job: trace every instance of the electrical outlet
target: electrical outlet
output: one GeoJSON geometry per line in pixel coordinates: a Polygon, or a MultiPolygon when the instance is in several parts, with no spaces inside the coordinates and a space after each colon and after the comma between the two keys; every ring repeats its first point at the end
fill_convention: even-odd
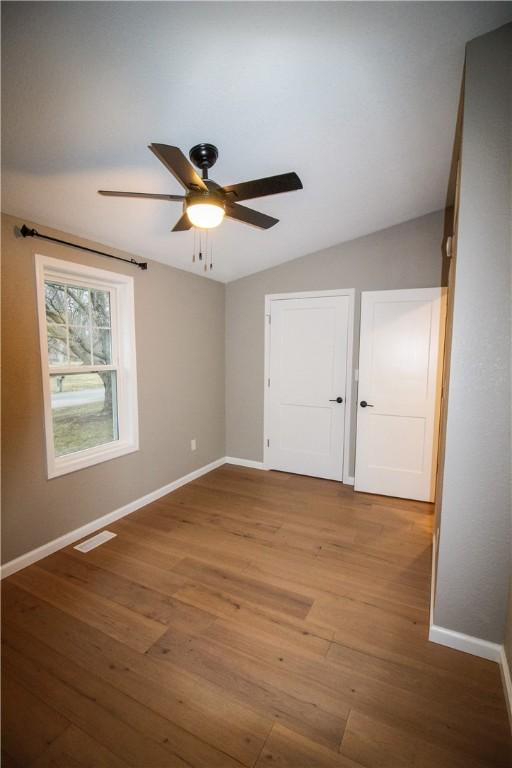
{"type": "Polygon", "coordinates": [[[195,438],[193,438],[190,443],[191,449],[191,451],[196,451],[197,447],[197,442],[195,438]]]}

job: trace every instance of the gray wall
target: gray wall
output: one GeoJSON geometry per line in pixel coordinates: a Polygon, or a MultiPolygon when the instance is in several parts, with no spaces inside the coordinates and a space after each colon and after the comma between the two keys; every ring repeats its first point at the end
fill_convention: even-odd
{"type": "Polygon", "coordinates": [[[503,643],[510,569],[510,503],[511,457],[510,440],[511,374],[510,276],[511,232],[510,225],[511,165],[512,24],[469,43],[467,49],[461,166],[459,221],[452,336],[450,382],[447,411],[445,457],[440,538],[434,622],[440,626],[498,643],[503,643]]]}
{"type": "MultiPolygon", "coordinates": [[[[3,467],[2,562],[7,561],[120,507],[225,454],[224,427],[224,285],[154,262],[143,272],[133,267],[47,242],[14,237],[14,226],[23,222],[8,216],[2,216],[2,369],[2,463],[3,467]],[[134,275],[135,281],[135,302],[139,405],[140,451],[129,455],[50,480],[46,476],[40,355],[39,350],[34,263],[34,252],[134,275]],[[191,437],[198,438],[197,453],[190,452],[191,437]]],[[[53,232],[58,236],[81,242],[78,237],[53,232]]],[[[53,231],[41,225],[33,224],[48,233],[53,231]]]]}
{"type": "MultiPolygon", "coordinates": [[[[343,288],[356,288],[356,317],[354,365],[357,368],[360,290],[432,287],[441,285],[442,260],[443,212],[436,212],[425,216],[289,262],[228,284],[226,295],[226,439],[227,455],[261,461],[263,456],[264,299],[266,294],[286,292],[343,288]]],[[[349,467],[353,475],[355,436],[354,432],[349,467]]],[[[353,383],[353,423],[355,426],[356,387],[353,383]]]]}

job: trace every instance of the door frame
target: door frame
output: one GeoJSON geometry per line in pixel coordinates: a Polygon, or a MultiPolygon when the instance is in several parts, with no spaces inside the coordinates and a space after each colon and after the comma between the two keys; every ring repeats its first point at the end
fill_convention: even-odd
{"type": "Polygon", "coordinates": [[[269,433],[269,391],[268,382],[270,374],[270,316],[273,301],[294,299],[345,296],[349,298],[347,338],[347,357],[346,378],[347,382],[345,403],[342,480],[344,484],[354,485],[354,480],[349,471],[349,458],[352,426],[354,422],[352,414],[353,360],[355,313],[355,287],[346,289],[338,289],[270,294],[265,294],[264,333],[264,424],[263,447],[263,469],[270,469],[268,460],[267,443],[267,437],[269,433]]]}

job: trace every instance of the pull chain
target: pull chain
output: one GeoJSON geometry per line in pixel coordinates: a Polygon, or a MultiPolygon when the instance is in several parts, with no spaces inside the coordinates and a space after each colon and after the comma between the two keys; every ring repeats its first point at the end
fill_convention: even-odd
{"type": "Polygon", "coordinates": [[[210,240],[209,232],[208,229],[202,229],[195,227],[193,229],[193,247],[192,262],[194,263],[197,261],[204,262],[204,272],[213,270],[213,236],[210,240]]]}

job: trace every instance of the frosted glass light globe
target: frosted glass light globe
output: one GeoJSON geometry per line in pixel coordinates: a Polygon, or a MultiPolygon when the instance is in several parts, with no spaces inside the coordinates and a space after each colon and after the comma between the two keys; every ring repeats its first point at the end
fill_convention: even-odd
{"type": "Polygon", "coordinates": [[[193,203],[187,207],[186,212],[190,222],[194,226],[203,229],[213,228],[221,224],[225,214],[224,208],[219,205],[208,203],[193,203]]]}

